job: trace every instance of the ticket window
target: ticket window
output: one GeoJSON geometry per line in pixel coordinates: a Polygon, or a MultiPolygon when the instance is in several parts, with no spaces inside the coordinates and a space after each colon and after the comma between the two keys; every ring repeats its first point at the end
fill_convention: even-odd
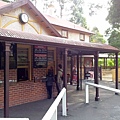
{"type": "Polygon", "coordinates": [[[55,70],[56,66],[56,49],[54,48],[50,48],[49,46],[48,51],[48,66],[52,66],[54,70],[54,74],[56,74],[56,68],[55,70]]]}
{"type": "Polygon", "coordinates": [[[17,50],[17,80],[19,81],[30,80],[31,78],[31,66],[30,51],[30,46],[24,45],[20,46],[22,45],[18,45],[17,50]]]}
{"type": "Polygon", "coordinates": [[[18,68],[17,71],[17,75],[18,81],[22,81],[30,79],[28,77],[28,69],[26,68],[18,68]]]}

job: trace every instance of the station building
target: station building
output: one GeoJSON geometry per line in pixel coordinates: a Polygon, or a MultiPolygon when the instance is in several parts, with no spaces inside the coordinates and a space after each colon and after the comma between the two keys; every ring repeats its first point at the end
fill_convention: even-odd
{"type": "MultiPolygon", "coordinates": [[[[0,108],[3,108],[4,106],[5,95],[6,90],[10,91],[9,92],[9,106],[13,106],[30,102],[46,99],[47,95],[46,87],[44,82],[42,82],[41,78],[46,75],[47,68],[52,65],[54,69],[54,74],[57,74],[57,69],[58,64],[62,64],[63,66],[65,78],[67,77],[67,54],[73,54],[77,52],[83,54],[81,53],[87,54],[91,51],[91,53],[96,53],[96,51],[107,52],[118,52],[118,49],[108,45],[95,44],[89,43],[89,38],[92,33],[86,29],[78,27],[78,26],[71,23],[67,26],[62,26],[57,24],[51,23],[53,20],[50,21],[50,18],[41,14],[29,0],[19,0],[16,2],[8,4],[1,1],[0,2],[0,59],[0,108]]],[[[56,95],[56,88],[54,87],[53,95],[56,95]]],[[[89,61],[85,60],[87,63],[91,63],[89,61]]],[[[79,63],[78,60],[75,62],[79,63]]],[[[64,82],[65,87],[66,82],[64,82]]]]}

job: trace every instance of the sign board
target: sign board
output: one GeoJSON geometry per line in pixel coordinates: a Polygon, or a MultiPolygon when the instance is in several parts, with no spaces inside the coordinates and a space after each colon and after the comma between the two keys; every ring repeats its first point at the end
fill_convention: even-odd
{"type": "Polygon", "coordinates": [[[33,45],[33,67],[36,68],[46,68],[47,66],[48,57],[47,56],[47,47],[45,46],[39,46],[35,45],[34,47],[33,45]]]}

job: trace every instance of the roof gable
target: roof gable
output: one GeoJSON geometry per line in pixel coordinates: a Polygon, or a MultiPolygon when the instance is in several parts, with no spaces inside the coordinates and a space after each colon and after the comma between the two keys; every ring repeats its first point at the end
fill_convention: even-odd
{"type": "Polygon", "coordinates": [[[32,9],[33,14],[34,12],[35,18],[37,15],[37,19],[41,19],[42,21],[39,22],[44,22],[44,23],[46,26],[47,29],[48,27],[55,36],[59,36],[60,37],[61,36],[52,26],[49,22],[37,9],[29,0],[19,0],[16,2],[12,3],[5,5],[4,4],[1,8],[0,6],[0,14],[2,14],[13,10],[23,6],[26,7],[28,7],[31,11],[32,9]]]}
{"type": "Polygon", "coordinates": [[[93,32],[91,32],[83,27],[82,27],[79,25],[73,23],[69,21],[58,18],[53,17],[49,15],[44,15],[47,20],[53,25],[54,25],[66,28],[76,30],[82,32],[84,32],[88,34],[93,34],[93,32]]]}

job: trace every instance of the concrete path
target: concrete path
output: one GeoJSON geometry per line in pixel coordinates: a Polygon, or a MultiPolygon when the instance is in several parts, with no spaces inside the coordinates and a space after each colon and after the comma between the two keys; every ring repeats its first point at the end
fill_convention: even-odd
{"type": "MultiPolygon", "coordinates": [[[[74,98],[74,103],[69,105],[69,107],[68,116],[66,117],[62,117],[59,112],[59,120],[120,120],[120,104],[119,100],[120,102],[120,97],[119,95],[115,95],[115,93],[109,91],[103,90],[101,88],[100,93],[100,101],[94,101],[95,97],[94,93],[94,88],[92,87],[90,87],[90,102],[87,106],[84,102],[84,93],[82,90],[82,94],[78,94],[80,93],[74,95],[72,94],[74,98]]],[[[107,86],[110,86],[114,88],[114,86],[115,86],[113,82],[108,82],[102,81],[99,83],[107,86]]]]}
{"type": "MultiPolygon", "coordinates": [[[[83,90],[81,91],[76,91],[76,86],[74,86],[68,85],[68,92],[67,96],[68,106],[68,116],[66,117],[62,117],[61,114],[61,105],[58,106],[58,120],[120,120],[120,96],[118,95],[116,95],[112,92],[104,90],[100,90],[100,101],[94,101],[95,97],[95,88],[91,87],[90,88],[90,102],[87,106],[84,102],[85,94],[84,88],[84,84],[85,80],[84,79],[83,86],[83,90]]],[[[47,100],[38,101],[16,106],[15,107],[11,107],[9,111],[10,111],[10,117],[13,118],[30,118],[30,120],[41,120],[44,115],[54,100],[55,99],[45,99],[47,100]]],[[[115,84],[116,83],[106,81],[102,81],[99,83],[108,86],[110,86],[114,88],[115,84]]],[[[3,110],[0,110],[0,117],[3,117],[3,110]]],[[[94,82],[92,81],[90,80],[90,82],[94,82]]],[[[120,86],[119,87],[120,89],[120,86]]]]}

